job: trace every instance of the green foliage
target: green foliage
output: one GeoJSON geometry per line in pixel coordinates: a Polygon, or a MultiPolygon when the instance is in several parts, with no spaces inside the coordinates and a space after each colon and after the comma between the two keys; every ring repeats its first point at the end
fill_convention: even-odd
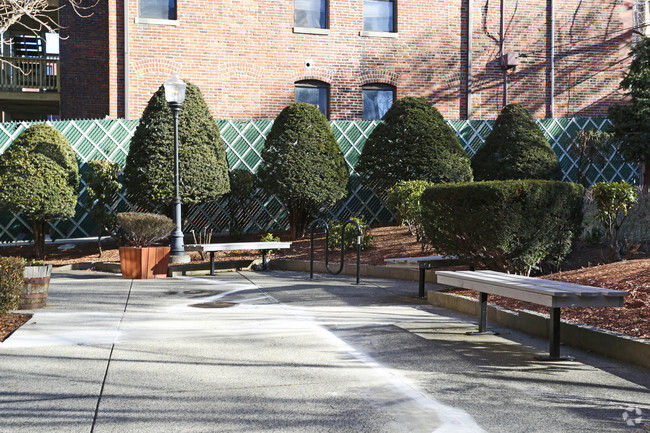
{"type": "Polygon", "coordinates": [[[323,204],[331,205],[346,195],[346,187],[348,179],[348,172],[345,161],[329,123],[318,108],[310,104],[302,103],[294,103],[286,108],[278,115],[268,136],[261,155],[264,162],[258,173],[263,188],[268,192],[277,196],[287,206],[293,238],[303,236],[309,217],[323,204]]]}
{"type": "Polygon", "coordinates": [[[130,246],[143,247],[150,246],[165,239],[172,233],[175,228],[174,222],[169,218],[163,215],[150,213],[130,212],[117,213],[117,222],[128,242],[130,246]]]}
{"type": "Polygon", "coordinates": [[[256,175],[247,170],[238,168],[229,172],[230,180],[230,191],[227,195],[228,201],[227,205],[230,218],[230,224],[229,229],[230,235],[237,238],[243,234],[243,228],[240,222],[246,216],[246,208],[250,203],[256,189],[256,175]]]}
{"type": "Polygon", "coordinates": [[[630,105],[618,105],[610,107],[608,111],[608,117],[612,123],[612,132],[618,141],[619,150],[628,161],[647,163],[650,161],[650,38],[642,37],[640,41],[633,45],[630,55],[632,61],[629,70],[619,85],[630,97],[630,105]]]}
{"type": "MultiPolygon", "coordinates": [[[[270,233],[267,233],[266,235],[260,238],[260,242],[280,242],[280,238],[270,233]]],[[[273,255],[278,252],[276,251],[278,250],[267,250],[266,252],[267,256],[269,256],[273,255]]],[[[262,254],[262,252],[260,249],[260,254],[262,254]]]]}
{"type": "Polygon", "coordinates": [[[418,242],[422,243],[422,250],[424,251],[428,243],[422,226],[421,201],[421,197],[425,189],[435,184],[431,182],[422,180],[417,180],[413,181],[400,181],[388,191],[386,203],[388,207],[396,209],[403,224],[407,225],[411,234],[415,234],[418,242]]]}
{"type": "MultiPolygon", "coordinates": [[[[329,228],[328,249],[333,251],[341,248],[341,235],[344,222],[338,221],[329,221],[328,224],[329,228]]],[[[361,229],[361,249],[364,250],[372,246],[373,236],[370,231],[370,227],[364,219],[359,217],[352,217],[351,220],[356,221],[361,229]]],[[[345,229],[345,250],[356,250],[358,233],[357,227],[353,224],[348,224],[345,229]]]]}
{"type": "Polygon", "coordinates": [[[546,139],[543,133],[534,121],[526,108],[519,104],[509,104],[503,108],[484,144],[477,152],[472,160],[472,168],[476,180],[538,179],[557,180],[562,178],[561,167],[557,156],[546,139]]]}
{"type": "Polygon", "coordinates": [[[386,190],[401,180],[425,180],[436,183],[472,181],[472,175],[469,159],[452,129],[445,122],[441,114],[430,102],[423,98],[405,97],[395,102],[383,118],[383,123],[378,124],[365,143],[356,171],[368,176],[370,184],[380,190],[386,190]]]}
{"type": "Polygon", "coordinates": [[[0,257],[0,313],[4,314],[17,309],[19,304],[20,294],[24,286],[24,271],[25,265],[23,259],[16,257],[0,257]]]}
{"type": "Polygon", "coordinates": [[[35,243],[35,252],[38,258],[44,255],[45,230],[47,222],[54,219],[74,215],[77,202],[77,190],[79,183],[79,167],[73,150],[66,138],[54,128],[45,124],[34,124],[20,134],[0,157],[0,208],[24,215],[32,221],[35,243]]]}
{"type": "Polygon", "coordinates": [[[471,260],[477,269],[488,269],[528,274],[533,270],[545,265],[558,266],[571,250],[572,240],[579,231],[582,220],[582,211],[584,188],[576,184],[554,181],[532,180],[511,180],[443,185],[436,185],[426,190],[422,197],[422,213],[425,232],[437,252],[471,260]]]}
{"type": "MultiPolygon", "coordinates": [[[[172,113],[165,99],[164,88],[162,85],[152,97],[144,111],[131,142],[124,172],[131,202],[150,211],[164,211],[170,208],[174,194],[174,129],[172,113]]],[[[224,144],[221,141],[219,129],[198,87],[188,82],[186,92],[186,98],[179,116],[179,155],[180,193],[182,204],[200,203],[215,199],[229,191],[228,169],[224,144]]]]}
{"type": "Polygon", "coordinates": [[[621,260],[619,237],[620,230],[630,210],[638,200],[638,193],[635,187],[625,182],[598,182],[592,186],[590,190],[595,204],[598,211],[596,218],[603,224],[607,231],[607,238],[609,243],[610,257],[611,260],[621,260]]]}
{"type": "Polygon", "coordinates": [[[604,165],[606,161],[606,153],[608,148],[611,144],[612,137],[610,133],[594,130],[581,130],[576,135],[567,148],[577,156],[577,183],[587,187],[588,185],[588,180],[587,176],[591,168],[595,164],[599,164],[604,165]]]}
{"type": "Polygon", "coordinates": [[[117,229],[117,219],[116,212],[112,207],[117,194],[121,190],[122,184],[118,181],[122,171],[118,163],[100,160],[93,160],[88,162],[88,171],[85,177],[87,188],[86,206],[89,210],[89,214],[97,224],[99,229],[98,240],[99,257],[102,257],[101,240],[102,234],[106,231],[112,235],[116,235],[117,229]]]}

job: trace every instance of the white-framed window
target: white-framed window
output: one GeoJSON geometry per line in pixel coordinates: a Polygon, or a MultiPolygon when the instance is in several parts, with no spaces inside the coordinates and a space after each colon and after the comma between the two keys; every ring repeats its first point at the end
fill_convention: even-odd
{"type": "Polygon", "coordinates": [[[139,18],[158,20],[177,20],[177,0],[139,0],[139,18]]]}
{"type": "Polygon", "coordinates": [[[390,108],[395,100],[396,91],[395,87],[387,84],[374,83],[372,84],[367,84],[362,87],[363,97],[363,120],[381,120],[385,114],[390,108]]]}
{"type": "Polygon", "coordinates": [[[650,36],[650,1],[646,0],[644,1],[635,1],[633,5],[634,19],[634,27],[637,32],[647,37],[650,36]]]}
{"type": "Polygon", "coordinates": [[[317,106],[324,115],[329,119],[329,84],[321,81],[313,80],[303,80],[295,83],[295,98],[296,102],[305,102],[317,106]]]}
{"type": "Polygon", "coordinates": [[[396,0],[364,0],[364,31],[381,32],[396,32],[396,0]]]}
{"type": "Polygon", "coordinates": [[[329,27],[328,16],[328,0],[294,0],[294,26],[300,28],[312,28],[325,29],[329,27]]]}

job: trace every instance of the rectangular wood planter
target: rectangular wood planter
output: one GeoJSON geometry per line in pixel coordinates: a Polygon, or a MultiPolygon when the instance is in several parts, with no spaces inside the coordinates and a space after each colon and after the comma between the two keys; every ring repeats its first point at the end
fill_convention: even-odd
{"type": "Polygon", "coordinates": [[[123,278],[128,279],[166,278],[169,262],[170,246],[157,246],[153,247],[119,247],[121,269],[123,278]]]}

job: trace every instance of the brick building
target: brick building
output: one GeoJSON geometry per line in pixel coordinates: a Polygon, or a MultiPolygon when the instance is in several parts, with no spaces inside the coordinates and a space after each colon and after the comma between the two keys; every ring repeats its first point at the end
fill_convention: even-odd
{"type": "Polygon", "coordinates": [[[273,119],[283,107],[297,99],[317,102],[332,120],[374,118],[381,115],[395,98],[414,95],[427,97],[447,119],[489,119],[497,116],[505,101],[523,103],[534,117],[605,116],[608,106],[623,99],[617,87],[628,64],[628,55],[633,36],[635,3],[630,0],[530,0],[524,3],[511,0],[284,0],[280,1],[260,0],[219,1],[211,0],[101,0],[90,18],[79,18],[67,7],[60,12],[63,39],[61,43],[61,89],[60,112],[62,118],[139,117],[152,93],[174,72],[199,86],[216,119],[273,119]],[[505,62],[515,66],[503,71],[505,62]]]}

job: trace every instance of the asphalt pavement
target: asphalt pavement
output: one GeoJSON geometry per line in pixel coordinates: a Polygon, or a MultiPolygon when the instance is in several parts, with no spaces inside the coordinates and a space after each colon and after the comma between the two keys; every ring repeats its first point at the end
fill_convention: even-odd
{"type": "Polygon", "coordinates": [[[0,432],[386,432],[619,432],[650,431],[650,371],[564,346],[562,353],[576,357],[576,362],[539,362],[534,356],[547,354],[548,341],[494,326],[499,335],[468,336],[464,333],[476,329],[476,319],[429,305],[416,297],[417,282],[363,278],[357,287],[352,277],[317,275],[311,281],[307,274],[282,271],[222,273],[215,276],[181,277],[152,280],[125,280],[113,274],[84,271],[53,272],[47,308],[35,311],[33,318],[0,346],[0,432]]]}

